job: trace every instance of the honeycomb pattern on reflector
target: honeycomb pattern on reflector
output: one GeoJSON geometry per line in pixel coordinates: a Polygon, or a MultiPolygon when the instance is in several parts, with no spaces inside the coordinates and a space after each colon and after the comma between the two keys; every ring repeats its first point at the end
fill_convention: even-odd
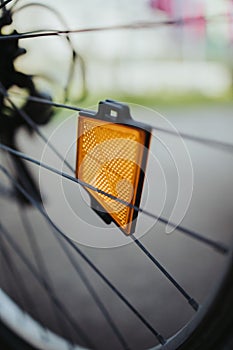
{"type": "MultiPolygon", "coordinates": [[[[141,170],[141,165],[145,149],[144,145],[145,141],[145,134],[144,130],[121,124],[107,122],[92,118],[79,116],[78,141],[77,164],[77,171],[76,176],[81,180],[124,201],[135,205],[141,170]]],[[[111,216],[120,228],[127,234],[131,233],[131,227],[134,214],[134,209],[128,207],[104,195],[88,189],[86,190],[91,194],[111,216]]]]}

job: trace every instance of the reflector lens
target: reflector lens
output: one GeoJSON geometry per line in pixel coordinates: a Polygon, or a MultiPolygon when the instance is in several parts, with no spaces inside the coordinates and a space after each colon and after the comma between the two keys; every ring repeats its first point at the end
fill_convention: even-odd
{"type": "MultiPolygon", "coordinates": [[[[148,140],[148,132],[140,128],[122,124],[107,122],[99,119],[82,116],[79,115],[76,175],[80,180],[124,201],[133,205],[139,205],[144,177],[145,157],[147,157],[147,149],[144,145],[148,140]]],[[[133,220],[138,216],[134,209],[87,188],[86,189],[91,195],[103,208],[103,212],[107,212],[124,233],[129,234],[134,230],[133,220]]]]}

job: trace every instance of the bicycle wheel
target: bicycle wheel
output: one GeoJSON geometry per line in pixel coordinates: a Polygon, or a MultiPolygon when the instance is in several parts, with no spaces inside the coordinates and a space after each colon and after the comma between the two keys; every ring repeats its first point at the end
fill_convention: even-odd
{"type": "MultiPolygon", "coordinates": [[[[136,234],[126,237],[112,223],[109,227],[90,209],[89,200],[74,175],[77,113],[87,109],[51,101],[53,96],[68,98],[73,91],[69,83],[71,76],[77,77],[80,100],[86,95],[84,63],[80,47],[87,45],[106,48],[106,40],[113,40],[115,31],[132,30],[128,41],[140,40],[139,36],[149,35],[149,31],[143,32],[141,27],[158,27],[157,23],[150,22],[109,25],[108,19],[121,12],[112,1],[105,9],[110,12],[106,21],[95,10],[93,17],[89,14],[88,4],[82,5],[56,3],[55,13],[48,3],[37,5],[16,0],[1,2],[3,30],[13,20],[13,27],[17,32],[1,35],[1,139],[1,210],[0,239],[1,251],[0,336],[4,349],[70,349],[75,348],[120,349],[232,349],[232,222],[231,218],[232,204],[231,182],[232,160],[231,130],[232,126],[231,106],[210,107],[192,111],[181,109],[165,110],[168,121],[153,111],[139,106],[130,105],[135,119],[146,122],[154,129],[141,206],[133,208],[139,212],[136,234]],[[86,36],[81,43],[75,41],[79,31],[74,29],[72,38],[61,13],[67,18],[69,25],[76,19],[72,14],[77,9],[82,10],[93,27],[83,31],[86,36]],[[22,57],[22,68],[16,66],[15,59],[20,53],[18,39],[21,47],[27,47],[28,53],[22,57]],[[63,109],[63,115],[50,120],[54,112],[52,106],[63,109]],[[217,114],[224,112],[224,126],[217,114]],[[194,113],[189,122],[182,116],[194,113]],[[183,215],[174,214],[176,204],[183,215]],[[216,126],[212,134],[209,128],[210,122],[216,126]],[[193,195],[189,202],[195,173],[193,195]],[[176,230],[168,236],[169,227],[176,230]],[[25,74],[20,73],[25,61],[25,74]],[[61,77],[55,81],[58,69],[61,77]],[[28,19],[34,12],[33,23],[28,19]],[[93,20],[102,27],[94,27],[93,20]],[[105,35],[102,31],[112,29],[105,35]],[[58,34],[63,39],[54,39],[58,34]],[[171,123],[180,130],[180,135],[171,123]],[[34,137],[26,135],[28,130],[34,137]]],[[[129,6],[133,20],[139,19],[130,2],[129,6]]],[[[87,78],[91,75],[86,58],[87,78]]],[[[110,74],[105,61],[102,66],[110,74]]],[[[92,61],[93,72],[98,70],[92,61]]],[[[116,98],[112,91],[110,98],[116,98]]]]}

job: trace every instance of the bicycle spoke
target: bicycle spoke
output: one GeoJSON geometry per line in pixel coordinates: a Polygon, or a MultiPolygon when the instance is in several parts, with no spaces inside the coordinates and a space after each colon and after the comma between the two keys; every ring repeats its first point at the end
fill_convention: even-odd
{"type": "Polygon", "coordinates": [[[64,163],[67,167],[67,168],[73,172],[74,172],[74,169],[73,168],[64,158],[57,150],[40,130],[36,124],[30,117],[29,115],[22,110],[18,108],[8,95],[8,93],[0,81],[0,92],[8,101],[12,107],[14,111],[16,111],[26,122],[48,146],[64,163]]]}
{"type": "Polygon", "coordinates": [[[42,98],[34,96],[28,95],[30,96],[25,96],[25,97],[20,94],[11,92],[9,95],[17,97],[21,99],[24,98],[29,100],[30,101],[34,102],[38,102],[42,104],[49,105],[57,108],[61,108],[69,110],[78,111],[83,111],[83,112],[87,111],[86,109],[79,107],[73,106],[66,104],[56,102],[52,101],[42,98]]]}
{"type": "Polygon", "coordinates": [[[77,274],[80,278],[92,297],[95,302],[97,306],[100,310],[103,316],[104,317],[111,328],[113,332],[123,347],[123,349],[130,349],[129,346],[121,333],[112,318],[110,314],[106,308],[104,304],[99,297],[91,283],[84,273],[84,272],[70,253],[65,243],[61,238],[62,238],[55,233],[53,229],[51,231],[55,238],[57,239],[68,258],[75,270],[77,274]]]}
{"type": "MultiPolygon", "coordinates": [[[[41,250],[38,243],[37,242],[36,236],[33,228],[27,216],[25,211],[21,208],[19,201],[18,203],[18,208],[21,221],[32,251],[34,258],[36,263],[37,269],[44,277],[45,281],[46,280],[50,290],[51,290],[53,294],[55,289],[54,287],[47,268],[45,263],[43,257],[41,250]]],[[[64,323],[63,318],[61,314],[57,308],[56,307],[53,311],[56,322],[63,336],[65,336],[64,331],[64,323]]],[[[50,299],[50,300],[52,304],[52,300],[50,299]]]]}
{"type": "MultiPolygon", "coordinates": [[[[70,34],[78,34],[92,32],[116,31],[119,30],[129,30],[150,29],[159,28],[164,26],[185,25],[192,25],[196,23],[199,24],[200,20],[204,20],[209,23],[217,23],[214,21],[218,20],[219,21],[226,18],[226,14],[222,14],[218,15],[214,15],[209,17],[205,17],[201,16],[191,17],[184,19],[180,18],[160,21],[142,21],[118,25],[114,25],[94,27],[83,28],[70,30],[43,30],[31,31],[23,33],[9,35],[0,37],[0,40],[30,39],[34,38],[45,37],[49,37],[60,36],[70,34]]],[[[231,17],[230,15],[227,17],[231,17]]]]}
{"type": "Polygon", "coordinates": [[[25,301],[26,299],[28,305],[29,305],[30,310],[34,311],[35,315],[39,316],[38,315],[38,311],[26,286],[23,278],[21,278],[19,270],[16,264],[12,261],[12,257],[11,257],[6,244],[4,241],[2,236],[0,234],[0,240],[1,252],[2,256],[5,260],[6,266],[9,270],[10,274],[5,274],[5,276],[9,276],[7,280],[11,277],[12,285],[14,288],[20,299],[23,306],[25,307],[25,301]]]}
{"type": "Polygon", "coordinates": [[[2,224],[0,221],[0,230],[9,243],[17,254],[27,267],[37,281],[38,281],[40,285],[44,287],[50,297],[53,301],[54,305],[58,308],[63,315],[76,331],[80,338],[84,341],[86,345],[94,348],[92,343],[89,338],[81,329],[73,319],[69,313],[67,311],[62,303],[57,298],[55,294],[51,291],[49,286],[44,278],[34,267],[18,245],[12,237],[8,231],[2,224]]]}
{"type": "Polygon", "coordinates": [[[228,152],[233,155],[233,144],[228,143],[216,140],[206,138],[192,135],[182,132],[178,132],[154,126],[152,126],[152,129],[161,132],[185,139],[201,144],[204,146],[209,146],[207,147],[215,148],[221,151],[228,152]]]}
{"type": "Polygon", "coordinates": [[[9,188],[4,185],[0,182],[0,196],[8,197],[9,198],[13,198],[14,194],[14,191],[13,193],[12,189],[9,188]]]}
{"type": "Polygon", "coordinates": [[[14,150],[9,147],[4,145],[0,143],[0,149],[1,149],[24,159],[47,170],[53,173],[63,177],[75,183],[77,183],[84,187],[103,195],[115,201],[144,214],[169,226],[182,233],[215,249],[218,253],[225,254],[229,253],[229,248],[222,243],[206,237],[201,234],[180,225],[173,223],[167,219],[156,215],[123,200],[105,192],[70,175],[56,169],[22,153],[14,150]]]}
{"type": "MultiPolygon", "coordinates": [[[[75,262],[71,255],[69,253],[64,244],[59,240],[59,243],[71,262],[79,276],[90,293],[95,302],[97,306],[100,310],[115,334],[122,345],[124,349],[129,349],[128,345],[119,331],[113,320],[101,300],[96,293],[93,287],[90,283],[81,269],[75,262]]],[[[38,270],[42,272],[46,279],[48,284],[50,285],[50,289],[53,290],[49,276],[49,274],[43,261],[43,258],[36,240],[34,232],[27,218],[25,213],[20,209],[20,214],[22,222],[35,258],[37,264],[38,270]]],[[[55,235],[56,240],[59,237],[55,235]]]]}
{"type": "MultiPolygon", "coordinates": [[[[97,306],[100,310],[115,334],[124,349],[130,349],[126,342],[109,313],[105,306],[101,300],[98,296],[90,282],[81,268],[76,262],[72,255],[69,252],[66,246],[59,236],[55,234],[53,230],[50,231],[54,234],[55,239],[57,240],[73,266],[77,274],[81,279],[95,302],[97,306]]],[[[42,274],[45,278],[50,287],[50,289],[54,291],[51,280],[49,276],[49,273],[46,267],[38,244],[37,243],[35,234],[33,229],[31,225],[24,212],[19,208],[20,212],[21,219],[30,244],[37,264],[38,269],[42,274]]]]}
{"type": "Polygon", "coordinates": [[[161,264],[148,250],[134,235],[131,235],[132,240],[153,263],[162,273],[176,288],[184,297],[196,312],[197,310],[198,312],[199,306],[198,302],[187,293],[181,286],[171,275],[161,264]]]}
{"type": "MultiPolygon", "coordinates": [[[[13,284],[11,280],[12,274],[6,273],[1,273],[0,277],[1,279],[1,283],[3,283],[3,285],[1,285],[1,289],[3,289],[3,291],[5,286],[5,290],[12,290],[15,288],[15,292],[17,296],[18,292],[14,282],[13,284]]],[[[6,261],[2,253],[3,249],[2,240],[1,234],[0,236],[0,259],[1,269],[3,270],[5,264],[5,270],[8,269],[9,271],[9,266],[6,261]]]]}
{"type": "MultiPolygon", "coordinates": [[[[177,137],[180,137],[196,143],[202,144],[203,146],[207,146],[211,148],[215,148],[221,151],[228,152],[233,155],[233,144],[203,137],[201,137],[189,134],[183,132],[175,131],[164,128],[159,127],[152,125],[150,125],[152,129],[161,132],[177,137]]],[[[60,108],[70,110],[81,112],[87,112],[88,110],[84,108],[60,103],[37,97],[31,96],[27,96],[26,98],[30,101],[34,102],[38,102],[42,104],[53,106],[56,108],[60,108]]],[[[12,93],[10,94],[15,96],[15,94],[18,98],[25,98],[21,96],[17,94],[12,93]]]]}
{"type": "Polygon", "coordinates": [[[20,301],[21,299],[22,304],[24,304],[22,294],[17,287],[17,286],[13,277],[13,271],[11,271],[11,264],[6,257],[6,253],[5,253],[7,250],[6,245],[3,240],[3,238],[0,234],[0,242],[1,262],[1,271],[5,270],[4,271],[7,273],[1,273],[1,278],[3,278],[5,283],[6,289],[7,290],[14,290],[14,292],[17,299],[17,296],[20,301]],[[8,270],[8,274],[7,272],[6,270],[8,270]]]}
{"type": "Polygon", "coordinates": [[[50,218],[47,214],[43,207],[36,202],[24,189],[19,183],[17,183],[7,170],[7,169],[0,165],[0,169],[6,176],[17,188],[31,203],[35,209],[37,209],[46,220],[52,228],[56,229],[55,230],[70,246],[92,269],[104,282],[114,293],[141,321],[147,328],[156,338],[161,344],[165,344],[166,341],[162,335],[144,318],[141,314],[130,302],[117,288],[97,267],[82,251],[79,247],[75,245],[73,241],[68,237],[66,235],[50,218]]]}

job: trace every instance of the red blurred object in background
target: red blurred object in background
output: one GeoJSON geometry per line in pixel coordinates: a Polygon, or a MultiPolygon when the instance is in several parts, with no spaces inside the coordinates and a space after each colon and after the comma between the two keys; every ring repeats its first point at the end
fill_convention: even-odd
{"type": "Polygon", "coordinates": [[[229,27],[229,40],[232,45],[233,41],[233,1],[231,0],[229,2],[229,7],[227,12],[229,27]]]}
{"type": "Polygon", "coordinates": [[[206,19],[205,14],[206,16],[206,11],[205,4],[200,1],[198,2],[193,2],[193,6],[187,7],[189,6],[186,7],[183,15],[183,19],[186,24],[192,25],[193,29],[193,31],[197,37],[204,37],[206,34],[206,19]]]}
{"type": "MultiPolygon", "coordinates": [[[[205,16],[206,10],[205,5],[202,0],[188,0],[184,1],[180,0],[150,0],[150,5],[151,9],[155,10],[159,10],[165,13],[172,18],[181,19],[183,24],[187,26],[183,29],[194,32],[196,37],[204,37],[206,34],[206,20],[205,16]]],[[[230,1],[233,3],[233,0],[230,1]]]]}
{"type": "Polygon", "coordinates": [[[202,37],[206,35],[206,26],[207,24],[205,14],[206,16],[206,11],[205,4],[201,3],[199,3],[198,8],[197,16],[199,16],[199,19],[196,28],[196,32],[197,36],[202,37]]]}
{"type": "Polygon", "coordinates": [[[150,6],[152,9],[159,10],[164,12],[170,16],[174,15],[173,14],[173,0],[150,0],[150,6]]]}

